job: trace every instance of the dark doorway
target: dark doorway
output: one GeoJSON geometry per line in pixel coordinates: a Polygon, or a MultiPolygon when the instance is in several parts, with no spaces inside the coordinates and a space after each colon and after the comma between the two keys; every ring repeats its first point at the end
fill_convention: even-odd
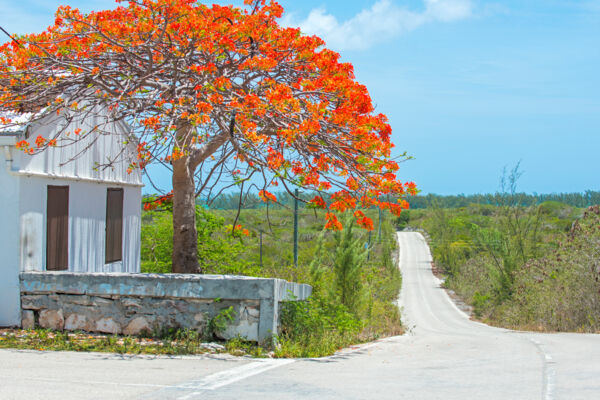
{"type": "Polygon", "coordinates": [[[55,271],[68,269],[68,234],[69,186],[47,186],[47,240],[46,269],[55,271]]]}

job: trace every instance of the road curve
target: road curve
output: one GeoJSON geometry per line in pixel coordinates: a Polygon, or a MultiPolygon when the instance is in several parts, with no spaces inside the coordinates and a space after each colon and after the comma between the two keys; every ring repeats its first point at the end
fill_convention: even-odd
{"type": "Polygon", "coordinates": [[[279,399],[522,399],[600,399],[600,335],[560,334],[534,334],[495,328],[472,321],[454,305],[431,272],[431,255],[424,239],[419,233],[399,233],[399,262],[403,275],[403,287],[399,301],[408,333],[344,351],[335,356],[319,359],[285,360],[253,360],[222,357],[152,358],[74,353],[0,351],[0,399],[55,399],[230,399],[241,398],[250,400],[279,399]]]}
{"type": "Polygon", "coordinates": [[[466,363],[480,364],[481,370],[474,375],[464,374],[461,381],[457,376],[457,382],[463,382],[466,386],[455,390],[472,392],[480,380],[487,384],[482,398],[531,399],[600,399],[600,383],[596,378],[600,372],[600,335],[570,334],[544,334],[514,331],[492,327],[473,321],[454,304],[431,271],[432,258],[427,244],[421,234],[412,232],[398,233],[400,252],[400,266],[403,276],[403,284],[400,301],[403,312],[403,321],[415,339],[433,344],[441,341],[453,349],[448,356],[456,361],[456,372],[466,363]]]}

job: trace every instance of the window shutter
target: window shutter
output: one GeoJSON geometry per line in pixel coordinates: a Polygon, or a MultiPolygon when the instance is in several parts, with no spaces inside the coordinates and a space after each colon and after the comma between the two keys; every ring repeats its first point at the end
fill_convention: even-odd
{"type": "Polygon", "coordinates": [[[47,235],[46,270],[68,270],[68,234],[69,186],[47,186],[47,235]]]}
{"type": "Polygon", "coordinates": [[[110,188],[107,190],[106,223],[106,235],[105,264],[122,260],[122,245],[123,215],[123,188],[110,188]]]}

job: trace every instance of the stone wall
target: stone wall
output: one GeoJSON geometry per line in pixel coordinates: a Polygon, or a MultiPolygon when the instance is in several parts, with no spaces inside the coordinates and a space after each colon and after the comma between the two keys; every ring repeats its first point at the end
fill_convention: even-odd
{"type": "Polygon", "coordinates": [[[254,278],[235,276],[207,275],[96,273],[48,272],[27,272],[20,275],[21,293],[22,325],[25,329],[37,326],[61,330],[78,330],[129,335],[158,332],[171,328],[204,331],[209,321],[225,309],[233,307],[234,319],[220,335],[226,339],[239,335],[249,340],[261,342],[268,339],[278,330],[279,309],[280,301],[301,300],[307,299],[312,290],[311,286],[287,282],[279,279],[254,278]]]}

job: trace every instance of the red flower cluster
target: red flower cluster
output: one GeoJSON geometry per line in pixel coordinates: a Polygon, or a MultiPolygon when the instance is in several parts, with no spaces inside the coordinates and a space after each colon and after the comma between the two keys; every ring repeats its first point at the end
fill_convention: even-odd
{"type": "Polygon", "coordinates": [[[148,211],[157,209],[158,207],[162,207],[167,205],[171,205],[173,200],[173,193],[172,191],[167,194],[156,198],[150,198],[144,199],[144,204],[143,206],[144,210],[148,211]]]}

